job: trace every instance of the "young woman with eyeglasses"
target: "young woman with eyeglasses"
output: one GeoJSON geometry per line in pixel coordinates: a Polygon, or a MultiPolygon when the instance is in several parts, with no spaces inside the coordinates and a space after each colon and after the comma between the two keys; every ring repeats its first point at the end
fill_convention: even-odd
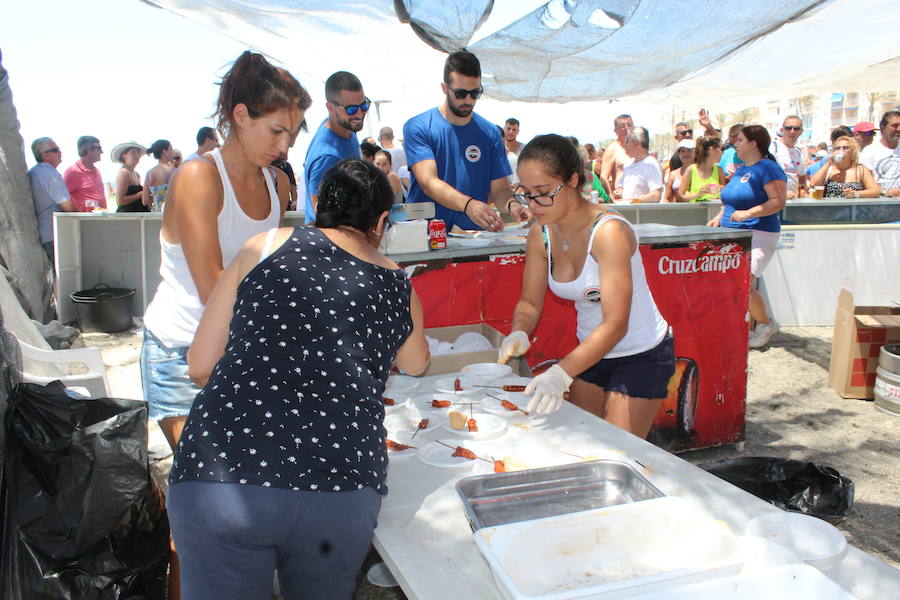
{"type": "Polygon", "coordinates": [[[500,362],[525,353],[530,347],[529,337],[538,325],[547,288],[559,297],[575,301],[578,345],[557,364],[534,378],[525,390],[532,398],[527,409],[544,415],[559,409],[567,389],[572,403],[641,438],[646,437],[667,391],[667,384],[674,371],[674,346],[667,322],[660,315],[646,280],[636,231],[619,213],[590,202],[579,193],[585,177],[578,151],[566,138],[551,134],[536,137],[521,151],[517,170],[520,184],[519,201],[526,201],[537,221],[530,231],[526,247],[526,263],[521,294],[513,314],[512,333],[501,343],[500,362]]]}
{"type": "Polygon", "coordinates": [[[843,136],[836,139],[832,147],[832,153],[825,165],[811,177],[810,186],[825,186],[824,197],[837,198],[878,198],[882,191],[876,183],[870,170],[859,162],[859,150],[855,140],[847,136],[843,136]]]}

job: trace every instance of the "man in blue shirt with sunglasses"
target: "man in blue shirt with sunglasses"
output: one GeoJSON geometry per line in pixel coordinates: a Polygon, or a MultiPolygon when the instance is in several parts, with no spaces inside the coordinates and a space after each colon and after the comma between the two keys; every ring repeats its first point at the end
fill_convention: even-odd
{"type": "Polygon", "coordinates": [[[337,71],[326,80],[325,90],[328,118],[321,124],[309,145],[304,163],[305,199],[305,220],[307,224],[314,222],[320,184],[329,168],[347,158],[360,158],[360,148],[356,133],[363,128],[364,120],[371,103],[365,95],[360,81],[357,76],[345,71],[337,71]]]}
{"type": "Polygon", "coordinates": [[[446,97],[443,104],[408,120],[404,126],[404,146],[412,175],[408,202],[435,202],[435,217],[445,220],[448,232],[456,225],[463,229],[503,230],[503,222],[500,216],[490,205],[492,203],[518,221],[531,218],[527,208],[513,200],[508,178],[511,172],[504,145],[498,127],[473,112],[474,105],[482,93],[480,63],[473,53],[461,51],[449,55],[445,63],[442,89],[446,97]]]}

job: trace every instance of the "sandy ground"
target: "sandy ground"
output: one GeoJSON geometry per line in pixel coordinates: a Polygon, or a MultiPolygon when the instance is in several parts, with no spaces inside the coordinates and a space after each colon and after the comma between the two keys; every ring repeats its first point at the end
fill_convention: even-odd
{"type": "MultiPolygon", "coordinates": [[[[680,456],[693,463],[742,456],[771,456],[805,460],[834,468],[855,482],[855,502],[851,514],[837,525],[854,545],[900,569],[900,419],[875,409],[872,402],[841,399],[827,384],[832,331],[830,327],[790,327],[778,333],[766,349],[750,351],[746,440],[744,444],[689,452],[680,456]]],[[[84,334],[84,345],[102,347],[114,396],[141,399],[139,367],[140,331],[118,334],[84,334]]],[[[150,447],[155,474],[162,484],[171,464],[168,446],[157,428],[151,426],[150,447]]],[[[367,583],[362,572],[355,599],[405,599],[398,588],[377,588],[367,583]]],[[[378,558],[373,552],[363,570],[378,558]]]]}

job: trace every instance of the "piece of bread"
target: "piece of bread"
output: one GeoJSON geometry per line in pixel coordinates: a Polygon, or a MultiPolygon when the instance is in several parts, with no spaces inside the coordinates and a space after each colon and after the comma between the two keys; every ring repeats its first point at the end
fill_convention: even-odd
{"type": "Polygon", "coordinates": [[[526,463],[514,456],[508,455],[503,457],[503,463],[504,463],[506,472],[518,471],[530,469],[531,467],[526,463]]]}
{"type": "Polygon", "coordinates": [[[448,415],[450,422],[451,427],[455,430],[461,430],[465,429],[468,418],[464,413],[454,411],[450,411],[448,415]]]}

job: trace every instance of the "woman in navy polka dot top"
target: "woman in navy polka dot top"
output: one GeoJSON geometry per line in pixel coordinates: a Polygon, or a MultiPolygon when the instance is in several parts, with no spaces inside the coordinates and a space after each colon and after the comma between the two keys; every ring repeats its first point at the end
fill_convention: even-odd
{"type": "Polygon", "coordinates": [[[170,478],[169,513],[181,563],[182,588],[186,598],[262,598],[271,593],[272,571],[277,569],[283,597],[350,598],[355,575],[368,548],[383,493],[387,463],[382,395],[392,363],[409,373],[420,373],[428,366],[429,354],[423,331],[421,306],[404,271],[377,251],[392,200],[391,187],[382,173],[365,161],[347,160],[331,168],[322,184],[315,226],[274,230],[250,240],[223,275],[210,298],[188,356],[191,377],[204,386],[193,405],[176,452],[170,478]]]}

